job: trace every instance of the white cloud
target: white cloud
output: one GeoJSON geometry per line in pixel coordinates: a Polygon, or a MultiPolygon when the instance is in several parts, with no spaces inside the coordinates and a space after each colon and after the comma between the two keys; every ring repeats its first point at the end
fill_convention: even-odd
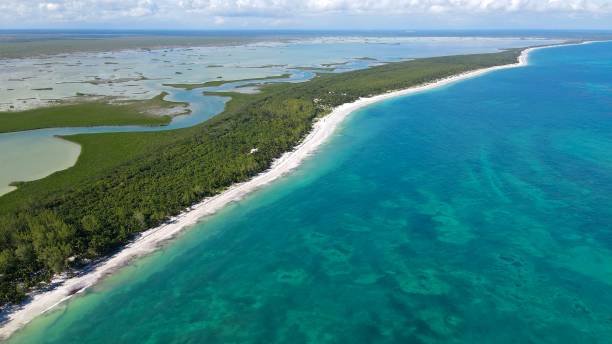
{"type": "Polygon", "coordinates": [[[607,0],[308,0],[298,2],[291,0],[180,0],[179,6],[186,9],[218,13],[262,12],[267,11],[272,12],[285,11],[290,12],[305,11],[309,13],[343,12],[348,13],[364,13],[368,12],[381,13],[444,11],[465,12],[477,11],[481,12],[510,11],[561,11],[606,12],[612,10],[611,1],[607,0]]]}
{"type": "Polygon", "coordinates": [[[120,17],[138,17],[149,16],[155,14],[159,8],[157,3],[167,3],[169,0],[56,0],[48,1],[26,0],[0,0],[0,10],[2,10],[4,17],[19,21],[39,22],[44,20],[46,16],[51,14],[54,19],[65,21],[100,20],[105,20],[120,17]]]}
{"type": "Polygon", "coordinates": [[[290,18],[298,18],[337,15],[386,16],[396,16],[410,14],[421,14],[425,16],[454,15],[458,16],[497,15],[524,13],[532,14],[539,13],[543,15],[560,14],[570,18],[576,15],[600,16],[612,14],[612,0],[67,0],[66,0],[0,0],[0,17],[5,23],[35,23],[51,25],[55,22],[81,23],[94,22],[124,22],[132,18],[155,21],[206,20],[220,25],[229,22],[228,17],[244,17],[272,18],[271,21],[286,21],[290,18]]]}
{"type": "Polygon", "coordinates": [[[217,25],[223,25],[225,22],[225,18],[223,17],[218,16],[214,17],[214,24],[217,25]]]}
{"type": "Polygon", "coordinates": [[[41,3],[39,4],[39,8],[42,9],[49,11],[55,11],[59,9],[60,9],[61,5],[57,3],[50,2],[48,3],[41,3]]]}

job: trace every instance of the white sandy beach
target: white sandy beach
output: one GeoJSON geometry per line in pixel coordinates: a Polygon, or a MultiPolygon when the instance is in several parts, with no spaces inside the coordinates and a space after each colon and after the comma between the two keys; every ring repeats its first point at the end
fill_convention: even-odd
{"type": "Polygon", "coordinates": [[[239,200],[247,194],[283,176],[298,166],[332,136],[337,127],[354,111],[374,103],[395,97],[407,95],[428,90],[498,70],[527,65],[529,53],[536,48],[531,48],[523,51],[517,63],[472,71],[419,86],[367,98],[362,98],[352,103],[344,104],[336,108],[328,115],[315,123],[311,132],[294,150],[285,154],[273,163],[271,168],[246,182],[234,185],[219,195],[206,199],[170,220],[167,224],[148,230],[114,256],[102,262],[90,272],[80,276],[67,279],[59,286],[52,290],[34,293],[30,301],[11,313],[0,329],[0,338],[6,338],[36,317],[88,288],[134,259],[154,251],[165,241],[174,237],[180,232],[195,224],[203,218],[216,212],[229,203],[239,200]]]}

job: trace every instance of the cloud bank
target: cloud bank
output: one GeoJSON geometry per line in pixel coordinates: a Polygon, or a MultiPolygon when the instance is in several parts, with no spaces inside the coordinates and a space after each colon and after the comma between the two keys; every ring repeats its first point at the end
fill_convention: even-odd
{"type": "Polygon", "coordinates": [[[385,16],[396,17],[400,16],[421,15],[434,21],[437,16],[457,16],[466,18],[516,16],[522,14],[532,17],[540,16],[545,20],[549,16],[562,17],[571,20],[576,17],[601,19],[612,15],[612,0],[305,0],[301,1],[291,0],[42,0],[0,0],[0,17],[6,26],[12,24],[56,25],[80,23],[158,23],[162,22],[179,24],[183,21],[190,25],[196,24],[207,25],[220,25],[237,21],[226,18],[251,18],[270,19],[270,23],[278,22],[297,23],[304,22],[305,18],[311,19],[349,16],[372,17],[383,22],[385,16]]]}
{"type": "Polygon", "coordinates": [[[500,11],[529,11],[608,12],[612,10],[612,6],[610,0],[309,0],[300,2],[284,0],[183,0],[179,2],[181,8],[214,12],[251,11],[259,12],[268,11],[306,11],[311,13],[332,12],[355,13],[373,12],[378,14],[403,12],[407,13],[452,11],[461,12],[477,11],[481,12],[500,11]]]}

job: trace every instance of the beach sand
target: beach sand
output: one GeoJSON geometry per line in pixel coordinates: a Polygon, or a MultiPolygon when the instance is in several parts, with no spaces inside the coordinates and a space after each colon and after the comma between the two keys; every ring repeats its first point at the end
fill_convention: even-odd
{"type": "Polygon", "coordinates": [[[58,286],[50,290],[32,293],[28,302],[16,308],[8,315],[0,330],[0,337],[5,339],[38,316],[50,310],[73,296],[78,294],[136,258],[146,255],[157,249],[160,245],[209,215],[213,214],[229,203],[240,200],[246,195],[286,174],[297,167],[331,137],[337,127],[353,112],[368,105],[396,97],[422,92],[494,71],[527,65],[529,52],[539,48],[524,49],[516,64],[498,66],[468,72],[426,84],[358,100],[335,108],[331,113],[314,123],[312,131],[306,137],[293,151],[286,153],[272,164],[271,168],[248,181],[234,185],[218,195],[206,199],[160,226],[143,232],[139,237],[115,255],[99,263],[88,272],[72,278],[58,278],[54,281],[58,286]]]}

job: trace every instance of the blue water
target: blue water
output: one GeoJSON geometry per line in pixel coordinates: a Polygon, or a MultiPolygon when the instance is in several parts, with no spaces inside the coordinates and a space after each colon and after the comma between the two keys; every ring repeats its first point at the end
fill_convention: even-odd
{"type": "Polygon", "coordinates": [[[505,343],[612,343],[612,112],[612,42],[541,50],[532,53],[529,67],[500,71],[432,91],[379,103],[354,113],[329,143],[295,173],[208,218],[157,253],[139,261],[54,312],[39,318],[11,339],[13,343],[505,343]]]}

